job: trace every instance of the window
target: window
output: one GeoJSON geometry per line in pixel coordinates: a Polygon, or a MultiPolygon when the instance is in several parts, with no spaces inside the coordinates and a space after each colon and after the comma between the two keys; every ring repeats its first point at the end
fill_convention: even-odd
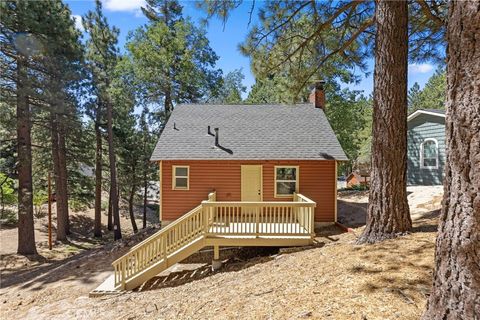
{"type": "Polygon", "coordinates": [[[297,166],[275,166],[275,197],[289,197],[293,196],[293,193],[298,191],[298,175],[299,171],[297,166]]]}
{"type": "Polygon", "coordinates": [[[420,153],[421,151],[420,158],[420,167],[423,168],[434,168],[434,169],[438,168],[438,144],[437,140],[432,138],[430,138],[423,140],[425,141],[421,144],[420,153]]]}
{"type": "Polygon", "coordinates": [[[172,186],[174,190],[188,190],[189,188],[189,167],[187,166],[173,166],[172,169],[173,174],[172,175],[172,186]]]}

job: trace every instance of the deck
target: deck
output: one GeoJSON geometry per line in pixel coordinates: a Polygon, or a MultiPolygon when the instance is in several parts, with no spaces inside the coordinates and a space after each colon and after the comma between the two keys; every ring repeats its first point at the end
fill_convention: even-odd
{"type": "Polygon", "coordinates": [[[219,247],[224,246],[300,246],[312,244],[314,234],[314,214],[315,202],[300,194],[294,194],[293,201],[285,202],[224,202],[216,201],[216,195],[213,191],[201,204],[166,227],[133,247],[123,256],[113,262],[114,274],[92,293],[109,292],[134,289],[167,268],[205,247],[210,246],[214,247],[214,259],[218,259],[219,247]]]}

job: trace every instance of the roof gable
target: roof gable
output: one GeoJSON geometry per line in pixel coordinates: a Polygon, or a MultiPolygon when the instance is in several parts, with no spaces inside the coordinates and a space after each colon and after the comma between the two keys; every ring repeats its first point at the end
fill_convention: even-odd
{"type": "Polygon", "coordinates": [[[199,160],[216,160],[220,159],[245,160],[259,159],[266,160],[294,159],[329,160],[348,160],[335,135],[322,109],[315,108],[310,104],[288,105],[212,105],[192,104],[177,106],[173,112],[162,133],[152,155],[151,161],[192,159],[199,160]],[[215,137],[206,133],[209,125],[213,133],[215,128],[219,128],[219,148],[215,146],[215,137]]]}
{"type": "Polygon", "coordinates": [[[417,110],[408,116],[407,121],[409,121],[423,114],[428,115],[436,116],[445,118],[445,110],[437,109],[420,109],[418,110],[417,110]]]}

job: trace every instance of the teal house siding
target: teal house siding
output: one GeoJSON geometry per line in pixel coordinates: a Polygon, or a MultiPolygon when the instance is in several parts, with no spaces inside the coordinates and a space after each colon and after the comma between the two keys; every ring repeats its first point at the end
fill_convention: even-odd
{"type": "Polygon", "coordinates": [[[407,144],[407,156],[408,160],[407,169],[407,181],[408,185],[439,185],[443,184],[444,165],[446,160],[445,155],[445,118],[442,116],[421,113],[408,121],[407,144]],[[438,143],[438,168],[421,168],[421,144],[427,139],[435,139],[438,143]]]}

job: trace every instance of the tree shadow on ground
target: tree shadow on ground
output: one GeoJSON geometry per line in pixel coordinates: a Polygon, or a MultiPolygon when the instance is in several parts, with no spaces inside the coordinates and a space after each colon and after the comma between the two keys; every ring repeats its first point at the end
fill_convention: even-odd
{"type": "Polygon", "coordinates": [[[357,228],[365,225],[366,223],[367,210],[368,202],[353,202],[342,200],[337,200],[338,214],[338,222],[348,227],[353,228],[357,228]]]}
{"type": "MultiPolygon", "coordinates": [[[[103,272],[114,271],[110,263],[125,253],[132,245],[141,241],[158,230],[150,228],[131,237],[125,238],[123,243],[117,242],[112,242],[98,248],[85,247],[73,241],[66,241],[62,249],[69,246],[74,247],[78,249],[76,254],[70,255],[63,259],[49,259],[41,255],[25,256],[28,260],[41,262],[39,264],[23,270],[4,268],[1,273],[12,271],[12,273],[2,274],[1,288],[5,288],[21,284],[21,289],[40,290],[50,284],[60,281],[80,281],[86,284],[97,284],[99,280],[94,278],[103,272]]],[[[12,254],[12,258],[19,257],[24,257],[12,254]]],[[[8,257],[2,256],[3,259],[8,257]]]]}
{"type": "Polygon", "coordinates": [[[431,237],[421,238],[411,235],[382,242],[374,245],[356,246],[353,249],[361,254],[358,263],[348,269],[348,272],[359,278],[364,278],[365,280],[359,288],[360,292],[368,294],[375,292],[382,292],[397,295],[406,303],[416,305],[424,300],[429,291],[432,279],[431,277],[433,265],[432,258],[435,245],[434,241],[431,237]]]}
{"type": "Polygon", "coordinates": [[[143,284],[137,291],[141,291],[156,290],[169,287],[176,287],[211,276],[218,273],[235,272],[246,269],[258,264],[262,264],[273,260],[283,255],[287,255],[292,253],[320,248],[329,243],[337,241],[334,237],[345,232],[338,227],[334,226],[327,226],[316,229],[315,243],[309,246],[293,247],[248,247],[228,248],[220,252],[220,259],[224,261],[222,268],[216,271],[212,271],[211,262],[213,258],[213,251],[208,249],[201,251],[184,260],[181,264],[190,263],[190,266],[184,265],[187,270],[183,269],[179,271],[167,271],[151,279],[143,284]],[[224,251],[234,249],[228,253],[224,251]]]}
{"type": "Polygon", "coordinates": [[[439,210],[435,210],[424,213],[418,216],[414,223],[412,228],[412,232],[416,233],[419,232],[434,232],[438,231],[438,219],[441,212],[440,208],[439,210]]]}

